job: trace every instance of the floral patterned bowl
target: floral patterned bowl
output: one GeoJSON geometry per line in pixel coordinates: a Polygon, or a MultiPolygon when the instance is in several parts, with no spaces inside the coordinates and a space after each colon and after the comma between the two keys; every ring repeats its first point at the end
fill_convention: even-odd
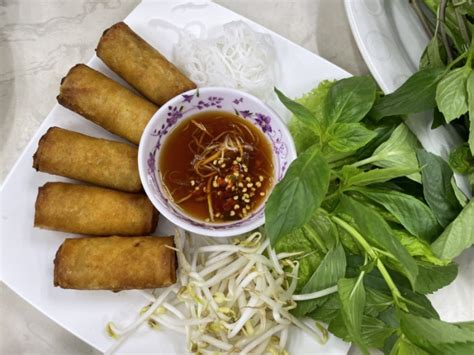
{"type": "Polygon", "coordinates": [[[241,234],[252,230],[264,224],[264,202],[245,219],[224,223],[211,223],[196,219],[188,215],[174,203],[164,188],[158,171],[161,148],[172,130],[188,117],[200,112],[211,111],[225,111],[233,113],[254,124],[262,131],[272,146],[274,167],[275,167],[274,175],[277,181],[281,180],[288,166],[297,157],[293,141],[287,127],[273,110],[256,97],[234,89],[215,87],[207,87],[189,91],[170,100],[157,111],[151,119],[144,131],[139,146],[139,171],[143,187],[150,200],[163,216],[176,225],[191,232],[203,235],[218,237],[225,237],[241,234]]]}

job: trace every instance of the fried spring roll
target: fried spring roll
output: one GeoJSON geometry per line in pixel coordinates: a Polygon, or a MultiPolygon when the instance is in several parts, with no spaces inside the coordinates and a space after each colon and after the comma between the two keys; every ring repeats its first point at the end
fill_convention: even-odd
{"type": "Polygon", "coordinates": [[[144,194],[127,193],[104,188],[56,182],[52,182],[40,187],[35,206],[35,213],[34,226],[42,228],[80,234],[97,235],[145,235],[155,231],[158,219],[158,215],[152,204],[144,194]]]}
{"type": "Polygon", "coordinates": [[[108,290],[117,291],[131,289],[144,289],[168,286],[176,282],[176,258],[175,251],[171,249],[174,245],[172,237],[124,237],[113,236],[99,238],[93,237],[66,239],[57,251],[54,263],[54,285],[68,289],[93,290],[108,290]]]}
{"type": "Polygon", "coordinates": [[[162,105],[175,96],[186,91],[196,88],[196,85],[183,74],[161,54],[133,31],[124,23],[120,22],[107,29],[103,34],[96,49],[97,55],[105,64],[137,90],[150,100],[158,105],[162,105]]]}
{"type": "Polygon", "coordinates": [[[33,157],[33,167],[38,171],[67,177],[119,190],[130,192],[139,192],[142,188],[138,171],[137,155],[138,151],[136,147],[126,144],[92,137],[57,127],[51,127],[39,141],[38,148],[33,157]]]}
{"type": "Polygon", "coordinates": [[[147,100],[133,93],[105,75],[83,64],[78,64],[72,68],[62,80],[60,88],[60,93],[57,99],[59,103],[109,131],[128,140],[133,143],[138,144],[144,129],[152,116],[157,111],[158,107],[147,100]]]}

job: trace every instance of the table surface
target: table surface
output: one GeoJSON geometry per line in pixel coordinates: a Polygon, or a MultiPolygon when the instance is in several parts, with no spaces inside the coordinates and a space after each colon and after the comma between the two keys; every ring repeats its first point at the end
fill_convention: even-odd
{"type": "MultiPolygon", "coordinates": [[[[130,0],[2,0],[0,6],[0,181],[3,181],[24,148],[55,103],[60,80],[72,65],[86,61],[93,55],[95,47],[102,30],[123,19],[140,1],[130,0]]],[[[344,10],[342,0],[215,0],[220,4],[278,33],[328,60],[355,75],[367,74],[368,70],[354,42],[344,10]]],[[[32,354],[97,354],[98,352],[62,328],[35,309],[0,282],[0,354],[32,354]]]]}

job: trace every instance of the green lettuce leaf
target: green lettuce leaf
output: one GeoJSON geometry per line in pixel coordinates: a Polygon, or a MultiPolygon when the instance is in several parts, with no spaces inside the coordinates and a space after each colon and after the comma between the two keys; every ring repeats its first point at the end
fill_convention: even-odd
{"type": "MultiPolygon", "coordinates": [[[[322,121],[323,109],[323,104],[331,86],[335,83],[327,80],[322,82],[315,88],[301,97],[301,98],[294,100],[306,107],[314,116],[318,121],[322,121]]],[[[300,153],[304,151],[317,142],[318,140],[317,136],[311,131],[306,128],[294,115],[289,122],[289,128],[296,146],[297,152],[300,153]]]]}
{"type": "Polygon", "coordinates": [[[296,259],[300,262],[297,287],[295,292],[299,293],[304,286],[309,280],[311,276],[316,270],[320,264],[325,254],[321,248],[321,242],[313,235],[305,233],[302,229],[298,229],[286,235],[286,237],[279,240],[275,247],[276,252],[280,253],[281,252],[299,252],[302,254],[296,259]]]}

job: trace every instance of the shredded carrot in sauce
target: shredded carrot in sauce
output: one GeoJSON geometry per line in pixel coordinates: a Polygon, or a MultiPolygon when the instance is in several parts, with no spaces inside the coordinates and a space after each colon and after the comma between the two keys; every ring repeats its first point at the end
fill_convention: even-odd
{"type": "Polygon", "coordinates": [[[265,200],[268,190],[273,185],[273,164],[271,147],[267,139],[259,129],[243,118],[226,112],[210,111],[192,116],[175,128],[166,141],[161,152],[160,171],[163,181],[174,202],[188,214],[199,219],[216,223],[242,219],[246,217],[265,200]]]}

